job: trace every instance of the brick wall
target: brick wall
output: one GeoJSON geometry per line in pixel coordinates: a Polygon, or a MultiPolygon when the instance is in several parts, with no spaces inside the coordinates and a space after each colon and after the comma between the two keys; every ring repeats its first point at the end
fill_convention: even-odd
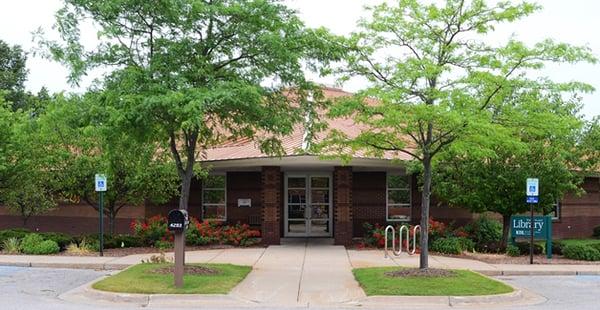
{"type": "Polygon", "coordinates": [[[335,167],[333,174],[333,203],[334,225],[334,243],[338,245],[349,245],[352,243],[353,231],[353,215],[352,211],[353,191],[353,175],[351,167],[335,167]]]}
{"type": "Polygon", "coordinates": [[[557,239],[568,238],[586,238],[592,236],[594,226],[600,225],[600,178],[596,177],[589,177],[584,180],[583,188],[586,193],[580,197],[578,197],[572,194],[566,195],[561,204],[560,217],[558,221],[553,222],[553,237],[557,239]]]}
{"type": "Polygon", "coordinates": [[[279,167],[270,166],[262,167],[261,182],[262,221],[262,242],[269,245],[280,244],[282,213],[281,214],[282,196],[282,175],[279,167]]]}
{"type": "Polygon", "coordinates": [[[255,216],[262,217],[261,184],[261,172],[227,172],[227,221],[232,224],[239,223],[249,224],[249,220],[251,216],[255,216]],[[251,207],[238,207],[238,199],[251,199],[251,207]]]}
{"type": "Polygon", "coordinates": [[[353,217],[353,237],[362,237],[364,234],[363,225],[366,221],[372,224],[378,223],[384,226],[386,217],[386,176],[385,172],[354,172],[352,177],[353,181],[352,191],[353,191],[352,209],[353,217]]]}
{"type": "MultiPolygon", "coordinates": [[[[98,232],[99,224],[98,212],[90,206],[82,203],[83,204],[65,204],[43,215],[30,217],[25,228],[33,231],[48,232],[61,232],[70,234],[74,234],[94,233],[98,232]]],[[[129,225],[132,220],[144,216],[145,206],[126,206],[120,210],[115,221],[115,233],[130,233],[129,225]]],[[[23,227],[23,225],[21,217],[9,213],[4,207],[0,206],[0,230],[5,229],[23,227]]],[[[110,225],[108,219],[105,215],[104,224],[107,233],[110,225]]]]}

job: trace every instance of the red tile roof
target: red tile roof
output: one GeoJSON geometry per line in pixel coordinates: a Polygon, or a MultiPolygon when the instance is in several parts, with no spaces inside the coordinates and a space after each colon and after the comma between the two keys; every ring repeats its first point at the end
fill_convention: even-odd
{"type": "MultiPolygon", "coordinates": [[[[256,142],[251,139],[245,138],[237,140],[225,142],[217,147],[205,150],[201,157],[201,161],[217,161],[239,159],[264,158],[273,157],[261,152],[256,142]]],[[[363,131],[367,129],[364,125],[355,124],[353,120],[348,118],[329,119],[325,118],[329,128],[324,131],[317,134],[313,143],[321,141],[327,136],[331,129],[336,129],[343,132],[350,137],[355,137],[363,131]]],[[[307,154],[301,150],[304,137],[305,129],[303,124],[298,124],[291,134],[281,139],[282,145],[285,151],[286,156],[298,155],[300,153],[307,154]]],[[[325,98],[332,99],[351,95],[353,94],[339,89],[327,87],[323,87],[323,94],[325,98]]],[[[384,154],[383,159],[390,159],[411,160],[410,156],[402,152],[395,152],[389,151],[384,154]]],[[[360,152],[354,155],[355,158],[371,158],[363,153],[360,152]]],[[[318,154],[308,154],[311,155],[320,155],[318,154]]]]}

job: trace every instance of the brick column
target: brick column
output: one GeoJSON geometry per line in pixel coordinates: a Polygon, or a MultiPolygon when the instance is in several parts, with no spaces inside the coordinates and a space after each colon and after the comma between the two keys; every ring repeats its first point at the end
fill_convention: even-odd
{"type": "Polygon", "coordinates": [[[282,200],[281,190],[282,186],[281,173],[280,168],[275,166],[266,166],[262,168],[261,178],[262,188],[261,192],[262,208],[262,243],[268,245],[276,245],[280,244],[280,223],[281,219],[280,208],[282,200]]]}
{"type": "Polygon", "coordinates": [[[352,167],[335,167],[333,175],[333,191],[334,199],[333,203],[334,215],[334,243],[337,245],[349,245],[352,243],[353,229],[352,204],[352,167]]]}

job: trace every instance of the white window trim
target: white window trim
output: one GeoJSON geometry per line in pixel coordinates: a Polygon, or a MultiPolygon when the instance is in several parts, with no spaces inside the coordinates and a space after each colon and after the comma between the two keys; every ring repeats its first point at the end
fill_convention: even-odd
{"type": "Polygon", "coordinates": [[[386,206],[386,221],[391,222],[406,222],[412,220],[412,179],[409,175],[397,173],[392,173],[386,172],[385,178],[386,180],[386,194],[385,198],[386,206]],[[405,190],[405,188],[389,188],[389,175],[395,175],[404,176],[408,177],[408,185],[409,199],[409,203],[399,203],[389,204],[389,190],[405,190]],[[395,206],[408,207],[410,210],[410,215],[408,218],[400,219],[395,218],[390,220],[389,215],[389,206],[395,206]]]}
{"type": "Polygon", "coordinates": [[[201,194],[201,206],[202,220],[212,221],[227,222],[227,176],[224,172],[219,174],[211,174],[208,176],[223,176],[225,181],[224,188],[206,188],[202,185],[201,194]],[[204,192],[207,190],[224,190],[224,204],[216,203],[204,203],[204,192]],[[212,206],[224,206],[225,213],[224,214],[224,218],[222,219],[217,218],[205,219],[204,215],[205,211],[205,206],[211,207],[212,206]]]}

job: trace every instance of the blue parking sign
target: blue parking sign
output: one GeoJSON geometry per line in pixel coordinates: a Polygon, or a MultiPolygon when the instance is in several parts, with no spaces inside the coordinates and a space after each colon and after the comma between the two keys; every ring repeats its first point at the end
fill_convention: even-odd
{"type": "Polygon", "coordinates": [[[107,179],[105,175],[103,174],[96,174],[95,177],[95,191],[99,192],[103,192],[107,191],[107,179]]]}

